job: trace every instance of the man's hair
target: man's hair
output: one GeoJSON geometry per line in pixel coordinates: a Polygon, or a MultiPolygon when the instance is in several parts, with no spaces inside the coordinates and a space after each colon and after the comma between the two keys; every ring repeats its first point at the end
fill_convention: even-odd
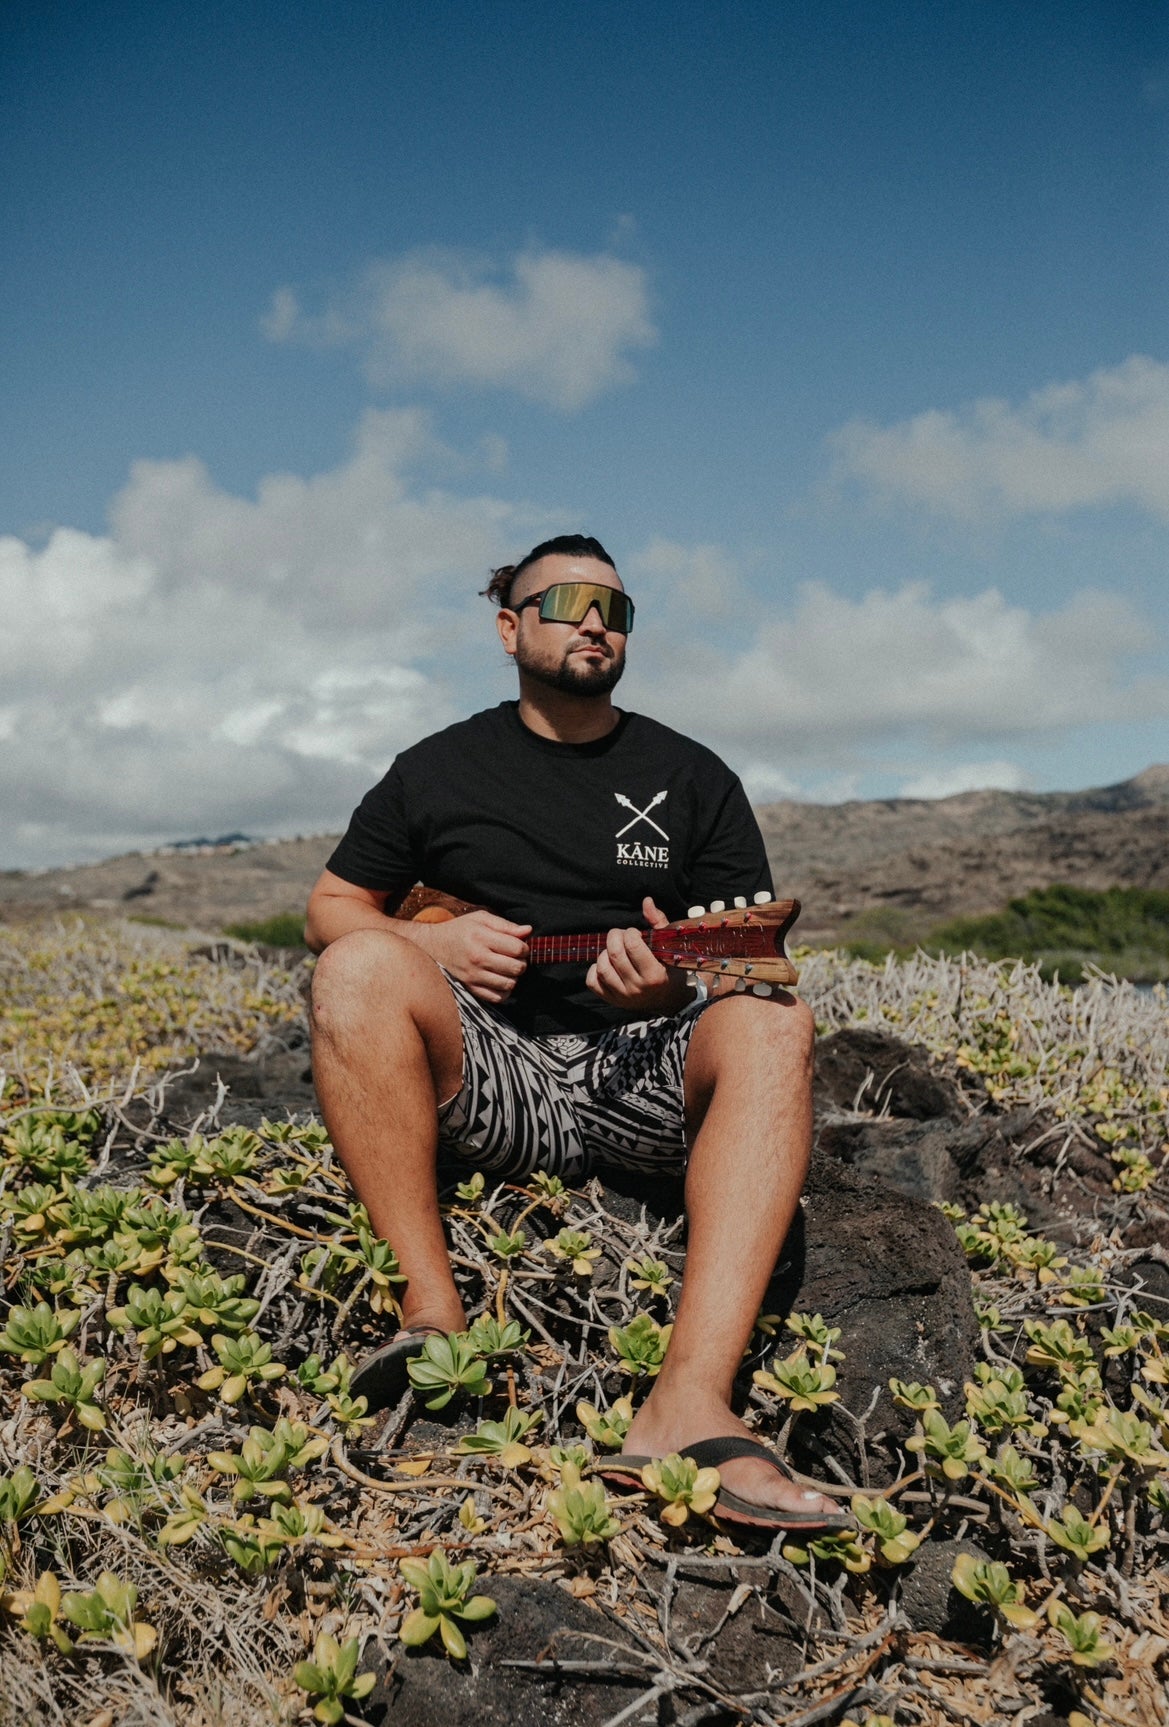
{"type": "Polygon", "coordinates": [[[592,558],[603,562],[616,571],[615,561],[595,537],[578,534],[563,534],[540,543],[515,564],[501,566],[491,571],[491,578],[486,588],[480,592],[502,608],[508,606],[515,581],[526,568],[546,556],[555,555],[592,558]]]}

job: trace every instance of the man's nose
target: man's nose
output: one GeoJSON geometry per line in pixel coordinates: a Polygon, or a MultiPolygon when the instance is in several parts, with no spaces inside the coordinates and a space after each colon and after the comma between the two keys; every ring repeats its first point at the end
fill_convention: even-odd
{"type": "Polygon", "coordinates": [[[606,626],[597,601],[594,601],[590,606],[584,618],[578,628],[583,632],[602,635],[606,633],[606,626]]]}

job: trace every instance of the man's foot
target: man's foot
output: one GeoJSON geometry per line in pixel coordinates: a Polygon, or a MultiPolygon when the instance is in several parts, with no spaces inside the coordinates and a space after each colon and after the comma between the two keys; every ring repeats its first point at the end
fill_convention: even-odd
{"type": "MultiPolygon", "coordinates": [[[[728,1502],[714,1512],[730,1522],[743,1522],[765,1527],[782,1527],[784,1512],[792,1513],[792,1527],[824,1527],[841,1529],[854,1527],[852,1520],[837,1502],[788,1478],[780,1458],[770,1455],[731,1457],[717,1465],[728,1502]]],[[[750,1430],[719,1398],[690,1397],[681,1416],[654,1410],[652,1394],[633,1421],[620,1455],[659,1458],[672,1452],[684,1452],[702,1442],[724,1438],[757,1442],[750,1430]]],[[[620,1470],[621,1457],[611,1459],[612,1468],[620,1470]]]]}

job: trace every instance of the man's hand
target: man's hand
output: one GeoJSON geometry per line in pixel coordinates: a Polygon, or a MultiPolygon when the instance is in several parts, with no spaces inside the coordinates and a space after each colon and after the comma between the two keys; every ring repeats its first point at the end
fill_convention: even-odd
{"type": "Polygon", "coordinates": [[[417,923],[399,925],[397,933],[405,933],[453,976],[466,985],[477,999],[496,1006],[507,1000],[527,966],[528,954],[527,938],[532,926],[515,924],[487,911],[475,911],[442,923],[425,924],[417,923]]]}
{"type": "MultiPolygon", "coordinates": [[[[631,928],[609,930],[605,948],[587,974],[586,986],[608,1003],[629,1013],[653,1017],[674,1014],[686,1004],[687,994],[684,974],[674,968],[667,968],[656,958],[640,930],[631,928]]],[[[649,896],[643,900],[643,915],[651,928],[661,928],[670,921],[649,896]]]]}

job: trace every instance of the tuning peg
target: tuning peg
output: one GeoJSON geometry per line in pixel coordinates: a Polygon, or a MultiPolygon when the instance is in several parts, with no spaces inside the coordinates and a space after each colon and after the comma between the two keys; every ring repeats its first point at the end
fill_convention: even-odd
{"type": "Polygon", "coordinates": [[[743,993],[749,988],[743,976],[735,979],[734,990],[737,993],[743,993]]]}
{"type": "Polygon", "coordinates": [[[770,984],[760,982],[751,986],[753,993],[758,996],[767,997],[774,993],[770,984]]]}
{"type": "Polygon", "coordinates": [[[688,909],[687,917],[691,918],[699,918],[705,915],[705,907],[700,905],[692,906],[688,909]]]}
{"type": "Polygon", "coordinates": [[[742,909],[746,907],[747,903],[745,896],[736,896],[733,902],[735,908],[742,909]]]}
{"type": "Polygon", "coordinates": [[[725,902],[719,900],[711,901],[710,910],[713,913],[721,913],[725,908],[725,902]]]}
{"type": "Polygon", "coordinates": [[[766,890],[760,890],[754,894],[753,904],[760,905],[770,902],[771,896],[766,890]]]}

